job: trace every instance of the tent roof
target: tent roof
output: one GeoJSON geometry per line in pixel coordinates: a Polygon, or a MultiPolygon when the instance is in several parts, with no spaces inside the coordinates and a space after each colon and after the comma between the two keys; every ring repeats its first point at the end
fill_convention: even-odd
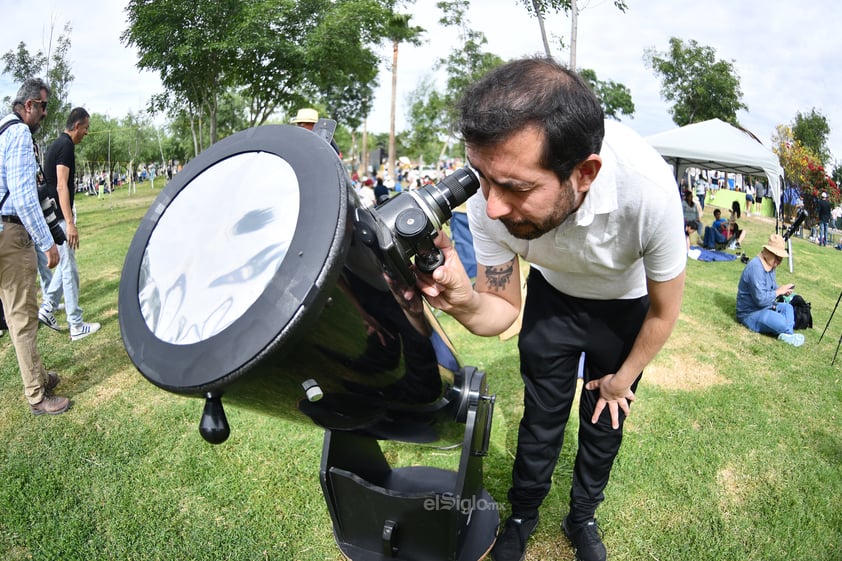
{"type": "Polygon", "coordinates": [[[773,191],[776,201],[780,202],[780,177],[784,174],[777,156],[750,133],[717,119],[688,125],[646,137],[647,141],[670,163],[674,165],[677,171],[691,166],[706,169],[746,174],[765,174],[773,191]]]}

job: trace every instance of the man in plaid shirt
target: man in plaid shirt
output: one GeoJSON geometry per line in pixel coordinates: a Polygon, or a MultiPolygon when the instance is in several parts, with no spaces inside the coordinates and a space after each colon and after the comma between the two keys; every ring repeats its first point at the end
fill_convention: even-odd
{"type": "Polygon", "coordinates": [[[10,335],[15,349],[27,399],[33,414],[59,414],[68,410],[71,404],[68,398],[54,395],[53,391],[59,382],[59,374],[45,370],[37,348],[38,308],[35,281],[37,270],[36,244],[46,253],[49,268],[53,268],[59,263],[59,253],[45,220],[38,198],[36,176],[39,169],[35,156],[32,136],[46,115],[50,88],[41,78],[30,78],[23,83],[12,103],[12,113],[0,120],[0,127],[12,121],[0,137],[0,216],[3,228],[0,232],[0,297],[3,301],[10,335]]]}

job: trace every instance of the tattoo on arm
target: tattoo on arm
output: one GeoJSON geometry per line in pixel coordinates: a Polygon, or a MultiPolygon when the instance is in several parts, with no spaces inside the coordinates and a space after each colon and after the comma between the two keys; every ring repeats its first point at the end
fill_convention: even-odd
{"type": "Polygon", "coordinates": [[[514,269],[514,261],[510,261],[509,263],[497,266],[489,266],[485,267],[485,272],[486,282],[489,288],[496,291],[504,291],[511,281],[514,269]]]}

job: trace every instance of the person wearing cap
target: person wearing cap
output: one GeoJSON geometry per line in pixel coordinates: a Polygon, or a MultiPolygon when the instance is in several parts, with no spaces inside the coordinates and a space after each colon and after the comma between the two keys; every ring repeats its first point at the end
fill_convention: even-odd
{"type": "Polygon", "coordinates": [[[794,309],[789,303],[776,301],[779,296],[790,296],[793,292],[795,285],[790,283],[779,287],[776,280],[776,267],[788,256],[784,239],[781,235],[772,234],[760,253],[749,262],[744,269],[738,285],[736,304],[736,312],[737,320],[754,332],[772,335],[782,342],[798,347],[804,343],[804,336],[793,332],[795,321],[794,309]]]}
{"type": "Polygon", "coordinates": [[[821,198],[818,202],[818,209],[819,229],[818,244],[821,246],[828,246],[828,227],[831,220],[832,207],[827,192],[822,192],[821,198]]]}

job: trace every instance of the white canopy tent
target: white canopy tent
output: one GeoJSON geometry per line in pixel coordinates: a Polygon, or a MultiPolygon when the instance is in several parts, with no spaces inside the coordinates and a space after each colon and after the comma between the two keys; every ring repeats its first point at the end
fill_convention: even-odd
{"type": "Polygon", "coordinates": [[[691,167],[745,174],[766,174],[777,208],[781,208],[781,186],[783,171],[777,156],[772,150],[766,147],[752,134],[718,119],[712,119],[707,121],[688,125],[646,137],[647,141],[674,167],[677,178],[683,175],[686,168],[691,167]]]}

